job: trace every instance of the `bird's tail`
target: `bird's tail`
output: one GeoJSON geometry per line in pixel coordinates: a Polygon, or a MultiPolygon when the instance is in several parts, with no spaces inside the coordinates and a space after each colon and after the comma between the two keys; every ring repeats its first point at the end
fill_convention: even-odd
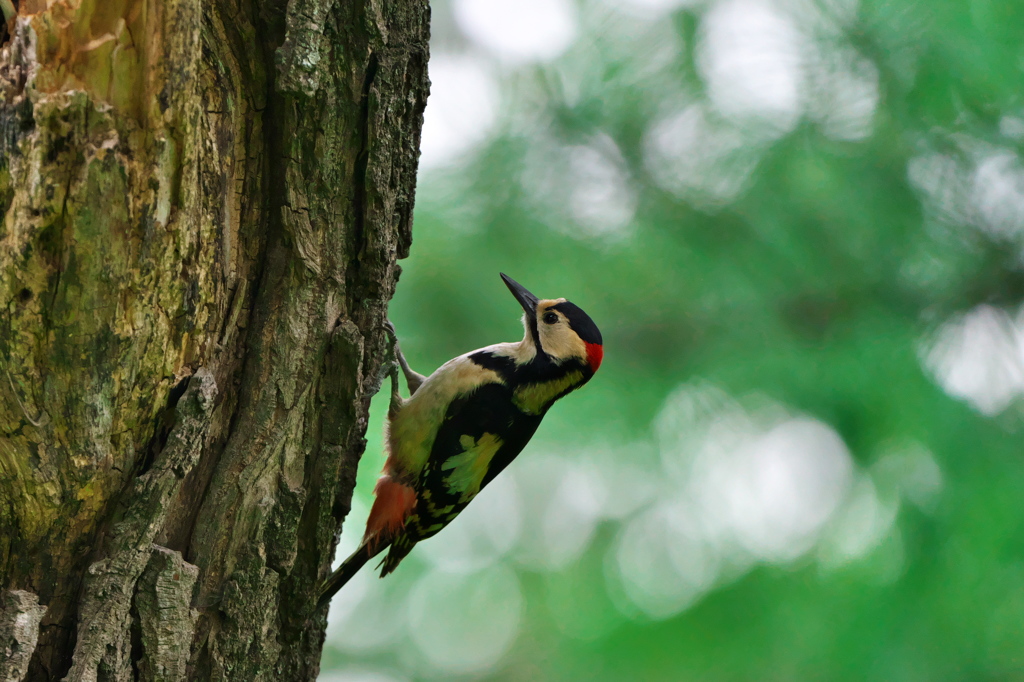
{"type": "Polygon", "coordinates": [[[328,603],[331,599],[359,570],[367,561],[380,552],[383,548],[372,551],[366,543],[362,543],[322,585],[318,601],[317,608],[321,608],[328,603]]]}

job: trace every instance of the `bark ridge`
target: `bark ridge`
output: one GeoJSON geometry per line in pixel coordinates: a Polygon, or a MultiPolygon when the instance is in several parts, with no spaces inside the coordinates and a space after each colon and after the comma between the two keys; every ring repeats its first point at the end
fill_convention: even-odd
{"type": "Polygon", "coordinates": [[[10,652],[2,680],[313,680],[318,672],[326,613],[315,609],[318,582],[327,575],[363,449],[369,400],[381,384],[387,307],[410,243],[420,129],[427,92],[429,9],[426,1],[341,3],[333,0],[23,0],[0,49],[0,524],[1,647],[10,652]]]}

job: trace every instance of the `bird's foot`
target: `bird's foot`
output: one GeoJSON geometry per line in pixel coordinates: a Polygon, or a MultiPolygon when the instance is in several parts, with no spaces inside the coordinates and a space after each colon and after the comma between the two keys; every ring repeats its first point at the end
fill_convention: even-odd
{"type": "Polygon", "coordinates": [[[389,337],[391,356],[397,363],[405,377],[410,395],[414,395],[416,391],[427,377],[412,370],[402,352],[398,341],[396,329],[390,320],[386,320],[384,326],[385,331],[389,337]]]}

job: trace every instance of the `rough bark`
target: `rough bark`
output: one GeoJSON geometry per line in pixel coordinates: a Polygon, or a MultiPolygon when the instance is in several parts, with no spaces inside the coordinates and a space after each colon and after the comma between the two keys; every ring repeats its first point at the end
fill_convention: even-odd
{"type": "Polygon", "coordinates": [[[3,603],[0,607],[0,681],[5,682],[18,682],[25,678],[38,641],[39,625],[46,608],[39,605],[37,597],[29,592],[15,590],[5,593],[3,603]]]}
{"type": "Polygon", "coordinates": [[[407,256],[426,78],[429,11],[426,1],[254,0],[23,0],[0,53],[0,542],[0,680],[313,680],[318,672],[326,613],[314,609],[317,585],[327,574],[364,445],[369,398],[380,388],[386,337],[382,326],[399,271],[395,259],[407,256]]]}

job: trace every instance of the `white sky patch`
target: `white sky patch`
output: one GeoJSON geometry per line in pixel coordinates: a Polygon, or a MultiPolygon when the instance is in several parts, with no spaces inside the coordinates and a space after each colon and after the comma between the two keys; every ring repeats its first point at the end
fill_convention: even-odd
{"type": "Polygon", "coordinates": [[[1024,393],[1024,335],[1019,321],[1012,320],[1006,312],[988,305],[980,305],[967,313],[953,318],[942,325],[930,342],[926,342],[922,352],[924,363],[935,379],[950,396],[966,401],[979,412],[987,416],[994,416],[1005,410],[1016,398],[1024,393]]]}
{"type": "Polygon", "coordinates": [[[502,60],[514,64],[549,61],[561,55],[574,41],[578,32],[578,18],[575,4],[570,0],[455,0],[453,4],[454,16],[461,31],[470,39],[502,60]]]}
{"type": "Polygon", "coordinates": [[[794,128],[802,113],[804,81],[802,66],[803,53],[808,42],[789,18],[768,0],[722,0],[712,5],[702,19],[697,53],[698,67],[707,85],[708,93],[714,106],[726,117],[744,125],[766,128],[769,135],[778,137],[794,128]]]}
{"type": "Polygon", "coordinates": [[[424,123],[422,132],[420,168],[427,169],[451,163],[486,140],[496,124],[500,99],[497,82],[486,61],[471,53],[459,55],[441,53],[432,55],[429,64],[431,88],[424,114],[424,123]]]}
{"type": "Polygon", "coordinates": [[[495,666],[512,645],[518,633],[523,613],[524,601],[516,573],[504,565],[497,565],[475,574],[450,573],[434,570],[419,580],[408,597],[409,634],[420,655],[437,671],[452,674],[481,673],[495,666]]]}

